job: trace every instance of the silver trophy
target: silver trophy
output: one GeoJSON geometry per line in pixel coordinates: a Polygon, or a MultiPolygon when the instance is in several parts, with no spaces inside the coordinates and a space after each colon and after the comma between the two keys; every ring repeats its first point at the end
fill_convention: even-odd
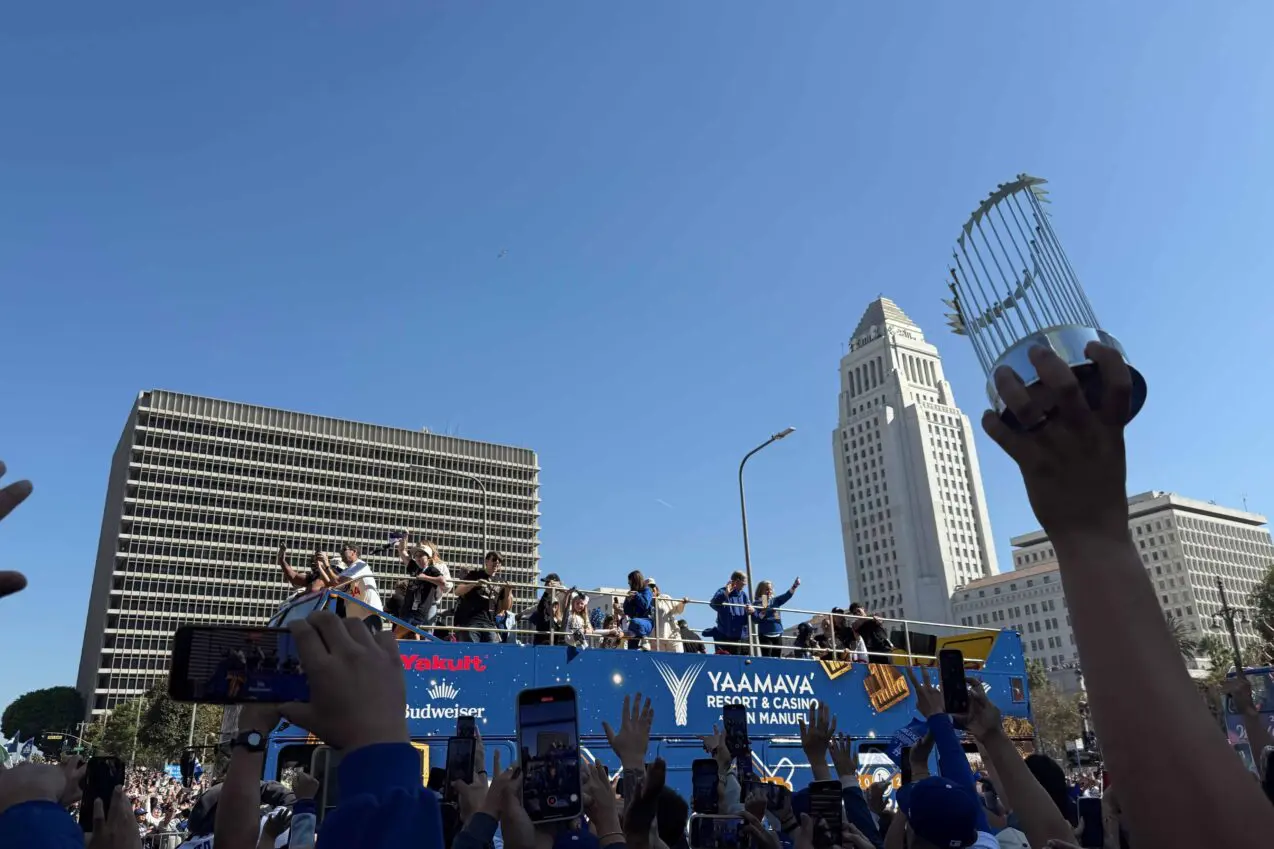
{"type": "MultiPolygon", "coordinates": [[[[988,396],[993,407],[1010,427],[1024,429],[996,392],[993,376],[996,369],[1007,364],[1020,376],[1028,388],[1040,381],[1027,353],[1035,345],[1053,349],[1075,372],[1091,407],[1098,408],[1102,390],[1099,372],[1083,351],[1092,340],[1112,347],[1128,358],[1119,342],[1103,329],[1053,229],[1043,204],[1048,202],[1043,179],[1021,174],[1013,182],[1002,184],[973,212],[958,238],[948,285],[953,298],[943,301],[953,312],[947,314],[949,325],[956,334],[968,336],[986,376],[988,396]]],[[[1142,375],[1130,366],[1133,382],[1131,416],[1135,416],[1144,404],[1147,386],[1142,375]]]]}

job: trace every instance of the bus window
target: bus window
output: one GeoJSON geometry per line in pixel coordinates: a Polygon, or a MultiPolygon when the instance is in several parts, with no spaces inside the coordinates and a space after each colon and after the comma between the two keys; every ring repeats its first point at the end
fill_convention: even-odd
{"type": "MultiPolygon", "coordinates": [[[[1254,704],[1258,712],[1274,712],[1274,680],[1270,680],[1274,673],[1269,670],[1262,670],[1255,673],[1248,673],[1246,677],[1250,685],[1254,704]]],[[[1232,699],[1228,694],[1225,698],[1225,709],[1228,714],[1237,715],[1232,699]]]]}
{"type": "Polygon", "coordinates": [[[297,769],[309,770],[314,750],[320,745],[316,743],[301,743],[285,746],[280,749],[277,757],[275,775],[272,779],[291,786],[292,776],[297,769]]]}

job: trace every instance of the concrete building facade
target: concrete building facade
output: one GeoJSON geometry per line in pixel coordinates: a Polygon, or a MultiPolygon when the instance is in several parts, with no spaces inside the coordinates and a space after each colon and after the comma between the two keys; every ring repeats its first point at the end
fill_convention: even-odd
{"type": "MultiPolygon", "coordinates": [[[[138,395],[112,460],[77,682],[91,719],[165,680],[173,631],[181,624],[264,624],[293,589],[285,583],[275,559],[280,543],[289,546],[293,567],[305,570],[311,553],[320,547],[339,563],[339,547],[347,541],[360,546],[386,597],[406,572],[388,544],[390,531],[405,530],[434,540],[452,568],[480,565],[484,551],[484,501],[478,486],[458,474],[476,476],[488,490],[485,521],[490,546],[503,552],[505,579],[533,584],[538,576],[539,488],[537,455],[524,449],[156,390],[138,395]]],[[[518,597],[529,601],[533,592],[525,588],[518,597]]]]}
{"type": "MultiPolygon", "coordinates": [[[[1222,605],[1215,579],[1223,579],[1230,605],[1249,613],[1249,622],[1236,628],[1241,647],[1258,641],[1246,599],[1274,562],[1274,546],[1265,516],[1161,491],[1151,491],[1129,497],[1129,530],[1165,615],[1179,621],[1189,639],[1217,636],[1229,642],[1225,626],[1212,618],[1222,605]]],[[[958,589],[951,599],[957,623],[1014,628],[1021,632],[1027,655],[1052,667],[1072,665],[1078,661],[1054,548],[1042,530],[1012,538],[1015,571],[971,583],[958,589]]]]}
{"type": "Polygon", "coordinates": [[[888,617],[935,622],[950,622],[950,599],[954,588],[997,572],[996,559],[971,424],[955,403],[937,348],[926,341],[920,328],[890,300],[882,297],[868,304],[840,364],[839,420],[831,438],[850,594],[871,609],[888,617]]]}

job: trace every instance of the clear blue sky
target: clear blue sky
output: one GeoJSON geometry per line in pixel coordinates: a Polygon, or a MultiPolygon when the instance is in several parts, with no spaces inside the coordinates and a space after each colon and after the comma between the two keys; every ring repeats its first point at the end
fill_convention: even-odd
{"type": "MultiPolygon", "coordinates": [[[[137,391],[156,387],[534,447],[543,466],[543,565],[572,580],[642,568],[673,592],[704,596],[742,561],[734,471],[741,455],[777,428],[799,430],[748,466],[756,576],[805,579],[804,603],[847,600],[831,455],[840,350],[870,298],[887,293],[940,345],[959,403],[976,418],[984,402],[981,376],[966,342],[941,332],[944,265],[960,223],[993,185],[1025,170],[1051,179],[1056,227],[1104,322],[1118,334],[1151,383],[1149,404],[1130,432],[1132,490],[1158,488],[1273,512],[1268,354],[1273,272],[1273,12],[1267,3],[906,4],[906,11],[855,3],[507,2],[16,4],[0,27],[0,311],[7,351],[0,456],[37,491],[0,529],[0,566],[27,571],[32,587],[0,604],[7,649],[0,664],[0,704],[33,687],[74,683],[110,456],[137,391]]],[[[979,436],[986,490],[1003,566],[1009,536],[1035,528],[1014,468],[979,436]]]]}

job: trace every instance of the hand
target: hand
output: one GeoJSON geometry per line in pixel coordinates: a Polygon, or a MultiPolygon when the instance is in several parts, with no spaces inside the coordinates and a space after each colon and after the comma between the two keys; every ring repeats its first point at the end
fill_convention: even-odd
{"type": "Polygon", "coordinates": [[[303,770],[299,770],[294,776],[292,784],[292,789],[298,799],[314,800],[320,788],[320,783],[318,779],[303,770]]]}
{"type": "Polygon", "coordinates": [[[808,723],[804,718],[798,721],[802,747],[814,769],[826,769],[827,757],[829,745],[836,731],[836,720],[825,702],[809,709],[808,723]]]}
{"type": "Polygon", "coordinates": [[[733,759],[725,740],[724,735],[720,730],[718,726],[714,724],[712,734],[701,738],[706,751],[717,761],[719,774],[723,775],[729,772],[733,759]]]}
{"type": "MultiPolygon", "coordinates": [[[[533,849],[537,842],[537,832],[522,803],[523,776],[519,765],[515,764],[497,777],[497,781],[507,773],[507,788],[503,792],[499,821],[507,849],[533,849]]],[[[613,828],[618,829],[617,821],[613,828]]]]}
{"type": "Polygon", "coordinates": [[[278,548],[277,557],[277,564],[281,566],[285,563],[287,556],[287,548],[286,544],[280,544],[278,548]]]}
{"type": "Polygon", "coordinates": [[[475,774],[473,783],[458,779],[452,782],[452,788],[455,792],[458,800],[460,817],[463,822],[468,822],[476,812],[485,810],[488,792],[487,776],[483,774],[475,774]]]}
{"type": "MultiPolygon", "coordinates": [[[[280,716],[279,707],[273,704],[259,703],[249,703],[242,706],[237,725],[237,731],[242,732],[254,730],[268,736],[279,723],[280,716]]],[[[236,752],[242,750],[235,748],[236,752]]],[[[263,752],[258,754],[263,757],[263,752]]]]}
{"type": "Polygon", "coordinates": [[[799,575],[794,581],[791,587],[791,591],[793,592],[798,589],[801,585],[801,580],[799,575]]]}
{"type": "Polygon", "coordinates": [[[1242,714],[1257,713],[1254,702],[1250,683],[1245,676],[1241,677],[1229,678],[1222,682],[1221,687],[1222,692],[1232,698],[1236,714],[1242,714]]]}
{"type": "Polygon", "coordinates": [[[953,723],[967,731],[977,739],[982,740],[995,733],[1002,731],[1001,711],[987,697],[979,681],[972,678],[967,679],[969,695],[969,712],[953,716],[953,723]]]}
{"type": "Polygon", "coordinates": [[[1033,510],[1051,540],[1069,534],[1099,535],[1123,542],[1128,539],[1124,429],[1131,415],[1132,375],[1118,350],[1095,342],[1086,346],[1085,355],[1096,364],[1103,386],[1098,410],[1090,407],[1072,369],[1051,350],[1039,347],[1031,348],[1029,358],[1041,381],[1028,390],[1019,376],[1006,366],[996,370],[993,377],[998,393],[1020,423],[1032,429],[1016,433],[993,411],[984,412],[982,423],[986,432],[1019,466],[1033,510]]]}
{"type": "Polygon", "coordinates": [[[838,778],[854,777],[856,781],[857,771],[852,742],[848,736],[840,733],[832,743],[830,749],[831,759],[837,773],[838,778]]]}
{"type": "Polygon", "coordinates": [[[43,801],[58,802],[66,791],[67,772],[59,765],[50,765],[25,762],[0,772],[0,812],[22,803],[30,801],[43,801]]]}
{"type": "Polygon", "coordinates": [[[637,799],[630,802],[624,818],[624,833],[630,845],[636,842],[648,842],[651,826],[655,819],[658,799],[665,785],[666,777],[666,765],[663,759],[656,759],[648,769],[637,799]]]}
{"type": "Polygon", "coordinates": [[[141,849],[141,836],[132,815],[133,808],[122,787],[116,787],[111,798],[109,818],[105,813],[100,799],[94,799],[92,822],[92,835],[87,845],[87,849],[141,849]]]}
{"type": "MultiPolygon", "coordinates": [[[[814,849],[814,837],[816,828],[828,829],[826,823],[822,821],[816,824],[808,814],[801,814],[800,823],[793,836],[796,849],[814,849]]],[[[839,845],[833,849],[840,849],[839,845]]]]}
{"type": "Polygon", "coordinates": [[[763,823],[764,810],[759,817],[750,810],[746,810],[741,814],[745,823],[744,828],[752,837],[751,845],[760,849],[781,849],[781,842],[779,836],[765,827],[763,823]]]}
{"type": "MultiPolygon", "coordinates": [[[[0,520],[2,520],[31,494],[33,488],[31,482],[26,480],[20,480],[0,489],[0,520]]],[[[14,571],[0,571],[0,598],[16,593],[25,588],[27,581],[22,573],[14,571]]],[[[4,475],[7,469],[4,463],[0,460],[0,478],[4,475]]]]}
{"type": "Polygon", "coordinates": [[[746,811],[759,820],[763,820],[767,811],[768,803],[768,796],[763,792],[755,790],[746,797],[744,804],[745,811],[746,811]]]}
{"type": "Polygon", "coordinates": [[[328,610],[319,610],[289,625],[309,681],[310,703],[289,703],[279,706],[283,715],[334,747],[348,751],[381,742],[407,742],[405,683],[396,641],[392,631],[384,631],[374,637],[360,619],[341,620],[328,610]]]}
{"type": "Polygon", "coordinates": [[[750,604],[745,606],[745,612],[750,615],[755,613],[755,608],[750,604]]]}
{"type": "Polygon", "coordinates": [[[915,694],[917,711],[926,719],[933,715],[945,713],[945,701],[939,688],[929,684],[928,668],[921,668],[921,676],[924,682],[918,681],[911,667],[905,667],[905,671],[913,692],[915,694]]]}
{"type": "Polygon", "coordinates": [[[932,734],[926,733],[924,737],[912,747],[909,757],[913,784],[930,776],[929,761],[935,742],[932,734]]]}
{"type": "Polygon", "coordinates": [[[493,754],[492,778],[489,782],[482,811],[497,819],[501,818],[509,807],[511,802],[515,802],[520,808],[520,799],[515,800],[510,798],[521,771],[515,766],[507,770],[501,769],[501,752],[497,749],[493,754]]]}
{"type": "Polygon", "coordinates": [[[621,764],[625,769],[639,769],[645,766],[647,752],[654,713],[648,698],[643,702],[639,692],[634,699],[626,695],[623,702],[620,731],[616,733],[607,722],[603,721],[603,728],[613,751],[619,756],[621,764]]]}
{"type": "Polygon", "coordinates": [[[619,805],[606,765],[598,761],[591,764],[585,764],[582,770],[584,803],[585,812],[591,822],[611,823],[617,828],[619,824],[619,805]]]}
{"type": "Polygon", "coordinates": [[[286,830],[290,827],[292,812],[290,808],[280,808],[271,814],[262,826],[262,833],[269,836],[269,845],[273,846],[276,839],[286,830]]]}
{"type": "Polygon", "coordinates": [[[844,847],[855,849],[874,849],[873,843],[856,827],[851,823],[846,820],[843,824],[840,845],[844,847]]]}
{"type": "Polygon", "coordinates": [[[61,765],[65,775],[66,783],[63,791],[58,800],[58,804],[63,807],[68,807],[81,800],[83,789],[81,785],[81,781],[86,771],[87,763],[84,759],[78,756],[71,756],[63,761],[61,765]]]}

